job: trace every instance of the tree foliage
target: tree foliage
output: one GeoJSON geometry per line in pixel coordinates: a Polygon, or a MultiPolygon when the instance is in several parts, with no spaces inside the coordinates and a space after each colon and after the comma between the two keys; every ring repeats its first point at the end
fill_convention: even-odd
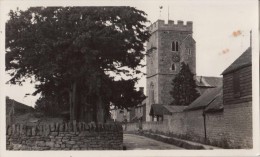
{"type": "Polygon", "coordinates": [[[132,75],[140,73],[138,69],[141,61],[144,57],[144,44],[148,39],[150,35],[145,25],[147,21],[146,16],[144,12],[131,7],[33,7],[24,11],[18,10],[9,12],[10,19],[6,24],[6,69],[12,77],[9,82],[13,84],[21,84],[27,79],[34,77],[37,83],[34,95],[41,93],[43,97],[53,97],[68,101],[70,105],[71,119],[78,119],[77,114],[84,107],[90,107],[97,114],[101,113],[101,115],[96,115],[96,121],[103,122],[102,113],[107,113],[109,108],[109,104],[113,103],[118,106],[124,108],[136,105],[144,99],[141,94],[135,90],[134,85],[138,78],[132,75]],[[118,75],[124,74],[132,77],[127,80],[122,79],[116,80],[109,74],[112,72],[118,75]]]}
{"type": "Polygon", "coordinates": [[[174,99],[172,103],[173,105],[184,106],[188,105],[192,102],[197,98],[198,98],[200,94],[198,92],[196,88],[196,83],[194,79],[194,75],[191,71],[188,64],[185,64],[183,61],[181,64],[181,69],[180,71],[173,80],[172,82],[172,86],[173,86],[172,90],[170,93],[174,99]]]}

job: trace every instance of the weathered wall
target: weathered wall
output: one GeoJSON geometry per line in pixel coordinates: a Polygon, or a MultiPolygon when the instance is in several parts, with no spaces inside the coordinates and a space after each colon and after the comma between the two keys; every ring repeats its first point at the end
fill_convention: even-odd
{"type": "MultiPolygon", "coordinates": [[[[225,147],[234,148],[252,148],[252,102],[246,102],[248,103],[232,104],[226,105],[224,111],[211,113],[206,113],[206,120],[205,118],[206,126],[206,140],[205,138],[204,121],[203,117],[202,110],[197,110],[179,113],[176,113],[171,116],[164,116],[164,122],[149,122],[143,123],[143,130],[150,130],[155,132],[170,133],[177,136],[181,137],[185,137],[192,141],[202,142],[206,141],[211,144],[225,147]]],[[[132,124],[131,131],[135,130],[133,126],[139,126],[132,124]]]]}
{"type": "Polygon", "coordinates": [[[7,127],[6,138],[6,142],[7,150],[98,150],[102,149],[107,150],[121,150],[123,147],[123,135],[122,126],[118,124],[108,124],[100,125],[81,123],[59,123],[55,124],[48,124],[37,126],[28,126],[16,124],[7,127]]]}
{"type": "Polygon", "coordinates": [[[224,105],[234,104],[237,103],[241,103],[245,102],[252,101],[252,66],[248,66],[238,70],[237,72],[239,72],[239,80],[240,92],[239,96],[235,96],[234,91],[234,85],[233,81],[234,77],[233,73],[231,73],[223,75],[223,101],[224,105]]]}

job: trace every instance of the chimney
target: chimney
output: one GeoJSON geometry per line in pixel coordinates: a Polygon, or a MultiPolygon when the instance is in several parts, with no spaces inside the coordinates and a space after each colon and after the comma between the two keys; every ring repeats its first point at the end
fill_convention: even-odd
{"type": "Polygon", "coordinates": [[[139,91],[143,92],[141,93],[144,94],[144,87],[139,87],[139,91]]]}

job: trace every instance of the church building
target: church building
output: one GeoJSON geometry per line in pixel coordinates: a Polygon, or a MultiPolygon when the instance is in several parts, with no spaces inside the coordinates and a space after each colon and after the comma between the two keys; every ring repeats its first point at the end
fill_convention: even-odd
{"type": "MultiPolygon", "coordinates": [[[[193,73],[196,77],[194,78],[196,82],[198,91],[201,94],[206,91],[210,88],[214,88],[222,85],[222,78],[218,77],[212,77],[196,76],[196,42],[193,38],[193,23],[189,20],[185,25],[183,21],[177,21],[177,23],[171,20],[169,20],[167,24],[164,20],[158,20],[149,27],[151,34],[151,36],[147,44],[148,55],[146,61],[147,68],[146,91],[147,96],[146,103],[146,112],[145,121],[153,121],[155,117],[151,115],[151,110],[156,116],[156,111],[161,112],[157,114],[157,121],[162,120],[163,116],[163,110],[167,114],[174,111],[170,111],[169,108],[171,108],[171,110],[175,110],[176,105],[174,109],[170,104],[172,103],[173,99],[169,92],[172,90],[172,81],[179,72],[181,67],[181,62],[184,62],[189,65],[189,67],[193,73]]],[[[178,107],[178,113],[180,110],[178,107]]]]}
{"type": "MultiPolygon", "coordinates": [[[[185,25],[182,20],[176,22],[169,20],[167,24],[162,20],[158,20],[150,26],[151,36],[149,41],[147,44],[147,50],[151,50],[147,58],[147,85],[146,83],[147,91],[146,91],[148,98],[146,104],[146,111],[149,111],[150,111],[152,104],[161,104],[168,105],[172,102],[172,98],[170,92],[172,88],[171,83],[175,75],[179,73],[180,69],[181,62],[184,62],[188,64],[194,74],[196,74],[196,43],[192,36],[193,32],[193,24],[189,20],[185,25]]],[[[146,121],[150,121],[149,112],[147,112],[146,117],[146,121]]]]}

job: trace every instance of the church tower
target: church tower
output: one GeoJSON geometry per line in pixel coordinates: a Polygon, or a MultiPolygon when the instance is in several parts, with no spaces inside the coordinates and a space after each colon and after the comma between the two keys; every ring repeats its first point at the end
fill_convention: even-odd
{"type": "Polygon", "coordinates": [[[189,20],[185,25],[182,21],[178,21],[175,25],[174,21],[169,20],[167,25],[163,20],[158,20],[150,26],[151,36],[147,45],[147,50],[151,50],[148,55],[146,60],[147,64],[147,76],[146,93],[148,97],[146,103],[146,121],[150,121],[151,119],[149,115],[150,109],[152,104],[170,105],[173,99],[170,93],[172,87],[171,83],[176,74],[178,74],[180,70],[180,63],[183,62],[188,63],[191,70],[196,75],[196,43],[192,36],[193,32],[193,24],[189,20]]]}

